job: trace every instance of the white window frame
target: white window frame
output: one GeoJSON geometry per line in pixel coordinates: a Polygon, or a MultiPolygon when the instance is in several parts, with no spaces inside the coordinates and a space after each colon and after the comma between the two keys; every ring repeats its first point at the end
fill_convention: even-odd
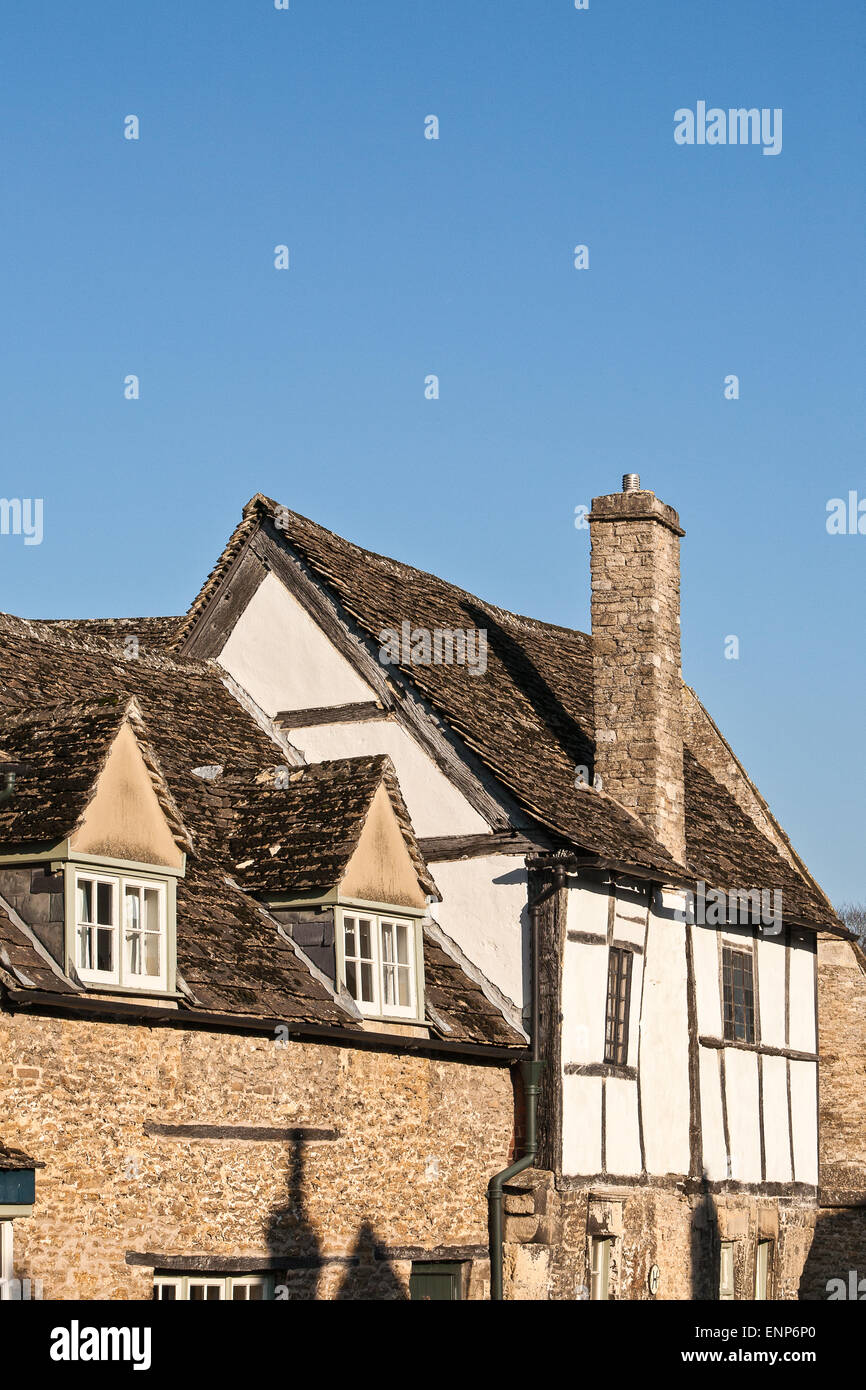
{"type": "Polygon", "coordinates": [[[612,1239],[608,1237],[592,1237],[591,1244],[590,1279],[590,1300],[595,1301],[609,1301],[610,1258],[612,1239]]]}
{"type": "Polygon", "coordinates": [[[83,981],[95,983],[115,984],[120,982],[120,965],[122,942],[118,908],[119,880],[117,876],[106,874],[95,869],[88,871],[76,872],[74,876],[72,936],[73,957],[78,974],[83,981]],[[80,947],[79,934],[82,927],[92,927],[96,938],[100,925],[107,926],[98,922],[98,888],[100,884],[110,885],[112,894],[112,921],[110,925],[113,942],[113,970],[107,971],[82,965],[80,959],[80,947]],[[79,897],[79,887],[82,882],[88,882],[93,885],[92,911],[94,919],[93,923],[86,923],[80,920],[78,909],[79,897]]]}
{"type": "MultiPolygon", "coordinates": [[[[415,918],[396,913],[346,905],[337,910],[337,933],[338,971],[341,984],[348,989],[346,966],[346,936],[347,922],[354,921],[356,925],[363,920],[371,923],[373,1001],[354,1000],[364,1016],[382,1019],[404,1019],[410,1021],[423,1021],[423,1009],[422,964],[420,958],[421,925],[415,918]],[[395,967],[408,970],[410,1001],[408,1005],[390,1004],[385,1001],[385,970],[390,963],[384,959],[383,942],[383,928],[390,925],[406,927],[408,942],[408,961],[402,965],[392,962],[395,967]]],[[[355,956],[348,960],[369,959],[355,956]]]]}
{"type": "Polygon", "coordinates": [[[758,1240],[756,1247],[755,1272],[755,1301],[770,1300],[772,1262],[774,1241],[768,1239],[758,1240]]]}
{"type": "MultiPolygon", "coordinates": [[[[155,1274],[153,1280],[154,1298],[157,1298],[156,1289],[166,1286],[174,1286],[177,1298],[169,1301],[190,1301],[190,1288],[195,1287],[212,1286],[218,1289],[218,1298],[200,1301],[251,1301],[247,1299],[234,1299],[234,1289],[257,1287],[262,1289],[262,1299],[257,1301],[272,1301],[273,1297],[272,1276],[265,1274],[251,1274],[232,1276],[198,1272],[185,1274],[155,1274]]],[[[156,1301],[168,1301],[160,1298],[156,1301]]]]}
{"type": "MultiPolygon", "coordinates": [[[[96,866],[75,866],[72,871],[72,900],[69,955],[81,980],[87,984],[126,988],[142,992],[167,992],[169,969],[169,908],[167,886],[164,880],[147,878],[135,873],[110,873],[96,866]],[[112,927],[114,946],[112,971],[84,967],[79,960],[79,931],[85,924],[78,920],[79,886],[84,881],[109,884],[112,890],[113,920],[112,927]],[[141,890],[155,890],[158,896],[159,930],[159,973],[155,975],[135,973],[128,968],[126,960],[127,953],[125,907],[127,886],[141,890]]],[[[96,912],[97,893],[94,892],[94,916],[96,912]]],[[[93,923],[95,929],[101,924],[93,923]]]]}
{"type": "MultiPolygon", "coordinates": [[[[154,988],[167,989],[168,925],[166,885],[157,881],[125,875],[121,879],[120,896],[121,908],[120,912],[122,939],[121,959],[122,983],[141,989],[154,988]],[[138,889],[143,897],[144,890],[157,891],[159,907],[158,912],[159,969],[158,974],[134,973],[126,964],[126,933],[125,908],[127,887],[138,889]]],[[[142,937],[142,964],[144,961],[146,928],[142,919],[140,930],[142,937]]]]}
{"type": "Polygon", "coordinates": [[[735,1300],[735,1241],[721,1241],[720,1246],[719,1269],[719,1301],[730,1301],[735,1300]]]}
{"type": "Polygon", "coordinates": [[[0,1222],[0,1301],[10,1301],[13,1297],[13,1276],[14,1270],[13,1251],[14,1245],[13,1220],[4,1218],[0,1222]]]}

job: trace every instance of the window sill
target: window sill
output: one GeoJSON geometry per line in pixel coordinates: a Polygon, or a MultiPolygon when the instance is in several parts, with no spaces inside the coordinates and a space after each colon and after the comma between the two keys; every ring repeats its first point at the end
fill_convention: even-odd
{"type": "Polygon", "coordinates": [[[399,1036],[429,1038],[430,1034],[429,1026],[417,1020],[401,1018],[363,1016],[362,1020],[363,1026],[366,1031],[399,1036]]]}
{"type": "Polygon", "coordinates": [[[154,1001],[161,1003],[180,1003],[183,999],[183,995],[179,991],[155,990],[142,989],[135,987],[116,985],[108,985],[82,981],[87,997],[92,998],[110,1000],[119,998],[140,1000],[145,1002],[154,1001]]]}

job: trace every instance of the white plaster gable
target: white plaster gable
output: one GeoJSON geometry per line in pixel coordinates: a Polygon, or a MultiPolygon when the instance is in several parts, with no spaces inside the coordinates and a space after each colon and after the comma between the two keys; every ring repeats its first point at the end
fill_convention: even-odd
{"type": "Polygon", "coordinates": [[[311,762],[386,753],[391,757],[416,836],[425,837],[485,833],[491,831],[488,823],[470,804],[409,733],[393,720],[375,720],[363,722],[339,723],[292,729],[290,733],[291,742],[311,762]]]}
{"type": "Polygon", "coordinates": [[[234,626],[218,658],[219,662],[271,717],[284,710],[314,708],[373,701],[376,695],[347,660],[333,645],[303,607],[273,574],[267,574],[234,626]]]}
{"type": "Polygon", "coordinates": [[[527,876],[522,857],[497,855],[450,862],[430,861],[430,871],[443,897],[442,902],[430,904],[430,914],[492,983],[520,1009],[524,1003],[524,982],[528,965],[527,876]]]}

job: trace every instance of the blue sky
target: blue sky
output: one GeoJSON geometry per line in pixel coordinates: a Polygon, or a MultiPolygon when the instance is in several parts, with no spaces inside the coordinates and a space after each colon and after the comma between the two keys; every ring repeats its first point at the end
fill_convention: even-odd
{"type": "Polygon", "coordinates": [[[574,509],[633,472],[680,512],[687,534],[683,549],[684,670],[829,894],[866,899],[863,603],[866,535],[827,535],[827,500],[866,492],[863,445],[864,8],[858,1],[732,0],[723,5],[595,0],[584,13],[569,0],[369,0],[293,0],[287,12],[264,0],[152,0],[146,5],[7,3],[0,62],[3,496],[44,498],[44,541],[0,535],[4,609],[30,616],[120,616],[184,611],[251,494],[262,490],[363,545],[429,569],[512,610],[588,629],[588,531],[574,529],[574,509]],[[675,145],[674,110],[697,104],[783,108],[783,152],[767,158],[758,147],[675,145]],[[290,270],[274,270],[274,246],[290,246],[290,270]],[[589,246],[589,270],[573,269],[574,245],[589,246]],[[140,117],[140,140],[123,139],[126,115],[140,117]],[[140,400],[124,399],[124,377],[140,377],[140,400]],[[740,376],[740,399],[723,398],[727,374],[740,376]],[[727,635],[740,637],[740,660],[724,659],[727,635]],[[440,399],[425,400],[424,378],[439,376],[440,399]],[[428,114],[440,119],[439,141],[423,138],[428,114]]]}

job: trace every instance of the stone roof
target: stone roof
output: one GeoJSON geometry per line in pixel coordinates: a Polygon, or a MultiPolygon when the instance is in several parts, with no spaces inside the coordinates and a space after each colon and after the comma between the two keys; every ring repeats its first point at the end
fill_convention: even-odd
{"type": "MultiPolygon", "coordinates": [[[[255,719],[229,691],[217,666],[170,656],[142,641],[136,658],[125,659],[122,639],[82,624],[35,622],[0,614],[0,760],[26,765],[12,798],[0,810],[8,819],[0,835],[5,846],[70,833],[70,819],[80,814],[121,719],[130,718],[152,774],[164,782],[163,802],[188,837],[187,874],[178,881],[177,968],[186,991],[182,1010],[301,1022],[359,1032],[362,1024],[239,879],[226,832],[224,799],[218,789],[222,777],[235,788],[247,784],[252,805],[258,795],[255,778],[293,754],[279,730],[255,719]],[[196,774],[203,766],[223,769],[214,783],[196,774]]],[[[75,979],[67,979],[21,920],[0,899],[0,975],[20,989],[67,996],[82,993],[75,979]]],[[[486,1010],[472,1016],[475,988],[467,978],[464,992],[454,991],[443,1007],[444,1036],[464,1036],[478,1042],[522,1046],[525,1039],[501,1017],[491,1021],[486,1010]]],[[[375,774],[398,796],[393,770],[381,765],[375,774]]]]}
{"type": "MultiPolygon", "coordinates": [[[[338,885],[360,840],[374,796],[380,785],[385,786],[421,886],[426,895],[436,895],[435,885],[421,857],[391,759],[383,755],[329,761],[291,768],[270,769],[254,783],[243,783],[232,799],[233,822],[228,843],[239,881],[258,892],[279,894],[328,890],[338,885]],[[283,774],[276,786],[276,774],[283,774]]],[[[222,787],[215,784],[214,795],[218,795],[222,787]]]]}
{"type": "MultiPolygon", "coordinates": [[[[231,567],[260,527],[269,525],[337,601],[347,623],[378,646],[382,630],[398,630],[406,618],[417,628],[484,628],[487,633],[487,670],[480,678],[458,665],[401,665],[400,669],[450,726],[536,820],[564,840],[604,860],[682,879],[683,872],[644,824],[615,800],[591,787],[575,787],[575,766],[594,767],[594,726],[591,637],[583,633],[510,613],[428,573],[360,548],[260,494],[246,505],[241,521],[168,645],[181,652],[231,567]]],[[[691,691],[683,686],[683,698],[691,716],[685,721],[685,768],[687,868],[690,877],[724,889],[782,889],[787,918],[810,926],[840,928],[835,911],[691,691]],[[699,727],[691,707],[693,702],[703,719],[699,727]]]]}
{"type": "Polygon", "coordinates": [[[0,805],[0,843],[9,845],[35,842],[54,843],[71,834],[78,827],[122,722],[131,721],[164,813],[180,846],[189,849],[189,838],[155,761],[135,698],[115,691],[100,698],[29,709],[22,713],[8,713],[0,709],[0,769],[14,770],[14,794],[0,805]]]}
{"type": "Polygon", "coordinates": [[[9,906],[0,900],[0,978],[6,973],[7,982],[22,985],[28,989],[71,995],[80,992],[80,988],[65,976],[59,964],[55,962],[27,926],[20,920],[9,906]]]}
{"type": "Polygon", "coordinates": [[[0,767],[14,769],[14,794],[0,805],[0,841],[5,844],[39,841],[54,843],[70,833],[78,824],[123,718],[128,701],[114,694],[101,700],[29,710],[0,719],[0,767]]]}

